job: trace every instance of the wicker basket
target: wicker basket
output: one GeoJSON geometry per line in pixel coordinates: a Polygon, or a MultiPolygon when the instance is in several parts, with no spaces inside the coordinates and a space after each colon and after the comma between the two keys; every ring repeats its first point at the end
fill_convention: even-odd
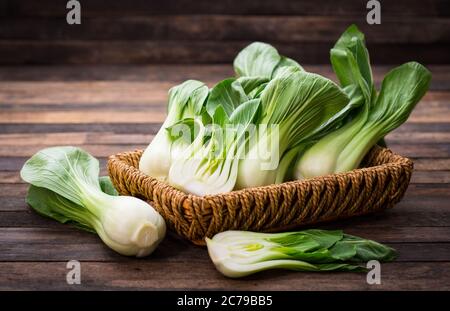
{"type": "Polygon", "coordinates": [[[234,229],[267,232],[283,231],[303,225],[339,219],[368,213],[392,207],[401,200],[408,186],[414,165],[411,160],[395,154],[389,150],[376,146],[370,152],[363,162],[364,168],[345,173],[337,174],[300,181],[293,181],[280,184],[242,190],[216,195],[201,197],[187,194],[142,173],[137,168],[142,151],[126,152],[109,157],[108,170],[113,183],[120,194],[134,196],[147,200],[165,219],[169,227],[183,237],[198,245],[204,245],[204,239],[222,231],[234,229]]]}

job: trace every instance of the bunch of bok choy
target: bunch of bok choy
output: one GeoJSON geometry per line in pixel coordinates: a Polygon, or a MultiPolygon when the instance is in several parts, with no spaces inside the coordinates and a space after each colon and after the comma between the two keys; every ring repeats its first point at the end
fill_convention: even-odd
{"type": "Polygon", "coordinates": [[[269,234],[244,231],[227,231],[217,234],[211,239],[206,239],[209,256],[219,272],[228,277],[235,278],[246,276],[261,271],[271,269],[286,269],[300,271],[366,271],[362,264],[371,260],[386,261],[392,261],[396,256],[395,250],[379,243],[343,233],[341,230],[325,230],[311,229],[302,231],[269,234]]]}
{"type": "Polygon", "coordinates": [[[27,203],[40,214],[56,220],[62,223],[72,223],[77,227],[92,232],[96,232],[105,244],[117,252],[124,255],[142,257],[151,253],[165,236],[166,228],[164,219],[147,203],[134,197],[118,196],[108,177],[99,179],[99,161],[81,149],[73,147],[52,147],[40,151],[26,161],[20,173],[23,180],[31,184],[27,197],[27,203]]]}
{"type": "Polygon", "coordinates": [[[141,172],[167,182],[178,189],[197,195],[211,195],[246,188],[280,183],[293,178],[300,179],[351,170],[358,167],[366,153],[387,134],[405,122],[414,107],[428,89],[430,74],[426,68],[417,63],[411,62],[394,69],[386,76],[378,93],[374,85],[368,52],[364,40],[364,36],[354,25],[344,32],[331,51],[331,63],[339,81],[340,86],[322,76],[307,72],[295,61],[279,54],[277,50],[269,44],[258,42],[252,43],[241,51],[234,60],[235,77],[224,79],[210,89],[201,82],[189,80],[169,91],[169,113],[159,132],[143,154],[139,165],[141,172]],[[193,132],[185,135],[186,130],[193,132]]]}
{"type": "Polygon", "coordinates": [[[167,180],[169,184],[184,191],[198,195],[214,194],[231,191],[234,189],[271,184],[285,179],[289,165],[296,156],[302,145],[317,136],[323,136],[326,131],[343,116],[349,101],[348,96],[334,82],[319,75],[305,72],[301,66],[294,61],[279,54],[272,46],[262,43],[253,43],[240,52],[235,61],[235,70],[238,77],[225,79],[211,88],[205,97],[203,85],[194,85],[202,89],[201,96],[192,96],[197,90],[193,86],[176,102],[193,114],[178,113],[176,121],[171,112],[174,108],[172,89],[169,94],[169,115],[154,140],[149,146],[140,160],[140,170],[153,177],[163,180],[167,180]],[[190,142],[178,143],[176,135],[170,135],[175,128],[183,125],[190,129],[197,129],[190,142]],[[170,152],[178,145],[176,157],[170,152]]]}

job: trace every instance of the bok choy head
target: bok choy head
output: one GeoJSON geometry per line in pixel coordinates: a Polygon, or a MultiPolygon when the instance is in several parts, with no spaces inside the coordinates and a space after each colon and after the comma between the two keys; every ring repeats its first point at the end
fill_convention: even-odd
{"type": "Polygon", "coordinates": [[[288,166],[301,148],[310,141],[321,135],[333,125],[349,102],[347,95],[332,81],[316,74],[299,71],[295,71],[271,80],[261,95],[262,116],[256,121],[259,125],[257,132],[248,142],[248,151],[246,155],[240,162],[236,186],[238,189],[272,184],[284,180],[288,166]]]}
{"type": "Polygon", "coordinates": [[[207,195],[232,191],[235,185],[239,160],[244,151],[247,130],[257,117],[260,107],[260,99],[249,99],[239,81],[232,79],[227,79],[217,84],[211,91],[206,104],[206,109],[211,116],[212,124],[204,124],[198,121],[200,130],[192,144],[184,151],[183,155],[174,161],[170,168],[169,175],[169,183],[173,186],[186,192],[198,195],[207,195]]]}
{"type": "Polygon", "coordinates": [[[31,184],[27,201],[39,213],[62,222],[71,222],[83,229],[97,233],[105,244],[117,252],[124,255],[141,257],[150,254],[165,236],[166,228],[164,220],[149,204],[137,198],[126,196],[117,196],[111,185],[107,183],[104,188],[108,194],[102,190],[98,177],[99,171],[99,165],[98,160],[79,148],[71,147],[53,147],[39,151],[25,163],[21,171],[21,178],[31,184]]]}
{"type": "Polygon", "coordinates": [[[173,159],[179,155],[191,142],[180,139],[173,139],[166,129],[185,118],[193,118],[199,116],[204,108],[204,104],[208,95],[209,91],[208,87],[202,82],[194,80],[189,80],[181,84],[170,89],[169,93],[168,114],[165,121],[158,132],[144,152],[139,163],[139,168],[143,173],[163,181],[167,179],[169,169],[173,159]]]}
{"type": "Polygon", "coordinates": [[[396,68],[387,74],[383,81],[380,94],[376,94],[370,67],[369,55],[364,44],[364,36],[355,26],[351,26],[344,33],[331,51],[331,61],[335,72],[341,84],[349,95],[351,105],[357,108],[352,111],[346,123],[340,128],[328,134],[302,154],[295,168],[295,178],[300,179],[347,171],[357,168],[368,151],[381,139],[391,131],[405,122],[413,109],[427,91],[431,78],[430,72],[420,64],[413,62],[408,63],[396,68]]]}

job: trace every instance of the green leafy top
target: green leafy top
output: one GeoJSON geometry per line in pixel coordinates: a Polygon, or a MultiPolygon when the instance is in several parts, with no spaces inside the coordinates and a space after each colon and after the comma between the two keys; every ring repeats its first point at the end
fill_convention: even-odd
{"type": "Polygon", "coordinates": [[[260,122],[264,124],[278,124],[280,127],[280,143],[291,148],[306,140],[329,125],[329,121],[341,110],[346,106],[349,100],[347,96],[334,82],[319,75],[302,71],[297,71],[288,76],[284,76],[272,80],[267,86],[261,95],[262,105],[262,114],[263,118],[260,122]]]}
{"type": "MultiPolygon", "coordinates": [[[[80,229],[93,233],[96,233],[93,223],[96,221],[95,216],[89,212],[86,208],[73,202],[58,194],[48,189],[30,185],[28,193],[25,201],[40,215],[54,219],[62,223],[69,223],[80,229]]],[[[102,191],[107,194],[114,196],[119,195],[108,176],[99,177],[99,183],[102,191]]]]}
{"type": "Polygon", "coordinates": [[[174,87],[169,90],[169,95],[168,106],[169,116],[174,122],[184,117],[192,117],[201,113],[202,110],[209,93],[208,87],[204,83],[200,81],[194,80],[187,80],[181,84],[174,87]]]}
{"type": "Polygon", "coordinates": [[[224,80],[220,82],[211,89],[208,99],[206,103],[206,109],[210,116],[213,116],[217,108],[218,107],[222,107],[225,113],[230,116],[235,109],[241,104],[249,99],[247,96],[245,91],[240,82],[234,78],[230,78],[224,80]]]}
{"type": "Polygon", "coordinates": [[[303,71],[303,68],[295,61],[287,57],[280,55],[274,47],[266,43],[258,42],[254,42],[243,49],[236,57],[233,64],[237,77],[249,77],[261,79],[271,79],[278,75],[281,70],[287,67],[292,67],[303,71]]]}
{"type": "Polygon", "coordinates": [[[365,46],[364,36],[355,25],[352,25],[344,32],[336,43],[334,47],[330,52],[330,57],[333,68],[339,80],[342,87],[346,87],[350,85],[358,85],[361,89],[368,104],[370,105],[372,95],[374,91],[373,80],[368,50],[365,46]]]}
{"type": "Polygon", "coordinates": [[[83,197],[79,194],[89,188],[100,189],[98,178],[99,170],[99,161],[80,148],[66,146],[64,147],[54,147],[43,149],[31,157],[24,165],[20,173],[23,180],[36,186],[49,189],[79,205],[83,205],[83,197]]]}
{"type": "Polygon", "coordinates": [[[274,70],[280,61],[281,57],[275,48],[268,44],[260,42],[254,42],[242,50],[237,56],[234,61],[234,66],[237,76],[247,76],[252,77],[256,76],[270,79],[274,70]]]}

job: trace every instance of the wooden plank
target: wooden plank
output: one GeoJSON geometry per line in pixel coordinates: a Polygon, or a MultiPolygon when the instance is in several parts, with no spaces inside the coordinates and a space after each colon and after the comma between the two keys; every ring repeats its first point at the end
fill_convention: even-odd
{"type": "Polygon", "coordinates": [[[407,195],[411,197],[414,197],[419,198],[425,196],[446,196],[444,197],[450,196],[449,186],[445,184],[410,184],[407,191],[407,195]]]}
{"type": "Polygon", "coordinates": [[[387,137],[385,137],[387,144],[398,144],[421,143],[425,144],[446,143],[450,142],[450,132],[410,132],[400,131],[394,130],[393,132],[389,133],[387,137]]]}
{"type": "Polygon", "coordinates": [[[128,16],[114,18],[113,23],[109,17],[84,18],[81,25],[75,27],[67,24],[61,17],[48,19],[36,18],[9,18],[0,20],[0,39],[27,40],[150,40],[241,41],[251,40],[258,41],[268,41],[274,38],[280,42],[299,42],[303,43],[314,42],[334,43],[349,25],[356,23],[365,34],[367,42],[376,43],[423,43],[450,42],[450,19],[444,18],[411,17],[403,18],[383,16],[383,22],[376,27],[366,24],[366,14],[346,18],[325,16],[256,16],[210,15],[164,15],[140,17],[128,16]]]}
{"type": "MultiPolygon", "coordinates": [[[[178,64],[188,64],[231,63],[237,53],[251,42],[247,41],[228,41],[224,42],[212,41],[145,41],[141,40],[129,41],[74,41],[62,41],[9,40],[11,41],[0,41],[0,65],[37,64],[146,64],[156,63],[165,64],[171,63],[178,64]]],[[[368,42],[369,51],[379,51],[371,54],[372,64],[397,64],[413,60],[426,64],[439,64],[447,62],[450,43],[419,44],[415,43],[408,44],[372,43],[368,42]]],[[[307,44],[301,43],[287,43],[268,41],[277,47],[282,54],[298,60],[303,64],[329,64],[329,51],[333,44],[331,43],[311,42],[307,44]]]]}
{"type": "Polygon", "coordinates": [[[142,104],[149,107],[160,106],[165,106],[168,98],[168,90],[175,84],[167,82],[108,82],[102,81],[70,82],[61,81],[59,82],[4,82],[0,83],[0,103],[17,105],[22,104],[53,104],[57,105],[70,103],[83,104],[94,104],[115,103],[116,107],[120,105],[131,104],[142,104]]]}
{"type": "MultiPolygon", "coordinates": [[[[186,65],[131,65],[125,66],[103,65],[96,64],[95,66],[90,65],[68,66],[61,65],[57,66],[9,66],[0,68],[0,81],[54,81],[59,82],[62,80],[66,82],[95,81],[123,81],[146,82],[157,82],[162,83],[167,82],[172,85],[180,83],[188,79],[194,79],[204,81],[210,83],[214,83],[234,74],[231,63],[224,65],[198,65],[194,64],[186,65]]],[[[428,65],[428,69],[432,72],[433,78],[430,86],[430,90],[450,90],[450,66],[446,65],[428,65]]],[[[310,72],[315,72],[331,79],[335,80],[335,76],[331,69],[330,65],[305,65],[305,69],[310,72]]],[[[383,77],[393,66],[372,66],[375,83],[379,85],[383,77]]],[[[441,100],[445,99],[446,93],[437,93],[429,99],[434,99],[441,100]]],[[[430,96],[429,92],[426,96],[430,96]]]]}
{"type": "Polygon", "coordinates": [[[450,123],[441,123],[437,122],[429,123],[413,123],[407,122],[395,130],[396,133],[402,133],[404,134],[410,132],[420,132],[424,133],[439,132],[445,133],[449,131],[450,131],[450,123]]]}
{"type": "Polygon", "coordinates": [[[130,119],[137,123],[160,122],[164,120],[166,116],[166,112],[160,112],[148,110],[142,111],[134,111],[123,113],[115,113],[115,111],[92,111],[88,109],[83,110],[69,111],[56,111],[24,113],[22,112],[5,112],[0,115],[0,122],[5,123],[52,123],[56,121],[68,123],[102,123],[106,121],[118,123],[128,123],[130,119]]]}
{"type": "Polygon", "coordinates": [[[421,145],[423,146],[408,144],[402,144],[398,145],[390,144],[389,148],[396,153],[408,157],[417,158],[415,157],[440,158],[450,158],[450,145],[443,144],[429,145],[421,145]]]}
{"type": "Polygon", "coordinates": [[[86,132],[69,132],[67,133],[21,134],[0,134],[0,145],[14,145],[19,146],[36,145],[48,146],[66,144],[86,144],[109,145],[131,145],[129,144],[144,145],[150,143],[154,136],[150,134],[117,134],[109,132],[98,133],[86,132]]]}
{"type": "MultiPolygon", "coordinates": [[[[106,65],[88,65],[72,66],[68,65],[50,66],[2,66],[0,72],[0,81],[63,81],[67,82],[90,81],[113,81],[162,82],[169,82],[172,84],[180,83],[189,78],[204,81],[217,81],[234,74],[231,64],[227,65],[216,64],[202,65],[191,64],[189,65],[176,65],[172,64],[160,65],[130,65],[126,66],[106,65]],[[45,71],[45,75],[41,74],[45,71]]],[[[431,68],[442,75],[446,75],[441,66],[432,66],[431,68]]]]}
{"type": "MultiPolygon", "coordinates": [[[[322,0],[318,2],[280,0],[276,2],[265,0],[242,0],[238,2],[231,0],[218,1],[198,0],[194,1],[184,0],[149,1],[141,0],[130,0],[126,2],[101,0],[92,0],[82,4],[83,16],[89,17],[93,16],[112,17],[128,16],[133,15],[141,16],[175,14],[226,14],[245,15],[249,14],[262,15],[319,15],[332,16],[367,15],[366,4],[358,1],[330,0],[322,0]]],[[[383,13],[387,16],[448,16],[450,7],[446,0],[429,0],[425,2],[418,0],[398,0],[383,3],[383,13]]],[[[8,16],[64,16],[67,12],[65,6],[66,0],[59,0],[57,5],[54,0],[40,0],[38,5],[34,0],[2,0],[8,2],[7,11],[8,16]]]]}
{"type": "Polygon", "coordinates": [[[431,183],[435,184],[440,183],[450,183],[450,166],[447,167],[448,171],[415,171],[412,177],[411,183],[431,183]]]}
{"type": "Polygon", "coordinates": [[[450,276],[442,271],[450,270],[450,263],[446,262],[438,263],[388,263],[382,264],[382,283],[376,286],[367,284],[365,273],[312,273],[285,271],[268,271],[241,279],[229,279],[224,277],[215,270],[212,264],[200,264],[196,261],[188,261],[181,264],[177,262],[168,262],[163,264],[150,260],[141,260],[131,259],[125,263],[121,262],[113,263],[81,262],[82,279],[80,286],[68,285],[66,281],[66,275],[68,271],[66,267],[67,261],[50,263],[44,262],[8,262],[0,263],[0,290],[18,289],[23,290],[87,290],[114,289],[118,290],[131,289],[189,289],[268,290],[368,290],[372,289],[391,290],[450,290],[450,276]]]}
{"type": "Polygon", "coordinates": [[[450,166],[450,159],[446,158],[444,159],[432,159],[434,160],[426,159],[414,159],[414,165],[415,171],[419,171],[421,170],[428,171],[432,171],[449,170],[450,166]]]}
{"type": "MultiPolygon", "coordinates": [[[[72,144],[82,148],[96,157],[108,157],[111,155],[126,151],[130,151],[138,149],[142,149],[146,148],[148,144],[142,145],[99,145],[95,144],[89,145],[82,145],[72,144]]],[[[44,147],[41,145],[29,145],[27,146],[0,146],[0,157],[11,157],[17,156],[24,157],[31,156],[44,147]]],[[[70,144],[67,142],[65,145],[70,144]]]]}
{"type": "MultiPolygon", "coordinates": [[[[446,190],[446,195],[442,193],[437,193],[423,194],[419,196],[415,196],[415,202],[412,196],[407,196],[410,200],[405,200],[398,204],[395,208],[377,213],[339,221],[329,224],[335,228],[351,228],[359,226],[365,226],[366,228],[379,227],[403,227],[407,226],[422,227],[444,227],[448,226],[450,219],[450,206],[448,203],[448,184],[446,190]],[[416,202],[426,195],[428,197],[436,196],[440,202],[436,204],[427,200],[428,204],[416,202]]],[[[4,207],[12,211],[1,211],[0,223],[0,227],[36,227],[40,228],[45,227],[53,228],[61,226],[54,221],[40,216],[27,207],[24,201],[16,198],[26,196],[28,185],[22,184],[0,184],[0,190],[2,194],[2,201],[7,201],[12,197],[14,202],[20,204],[21,209],[17,207],[12,208],[4,207]],[[7,193],[2,191],[7,189],[7,193]]],[[[433,191],[438,187],[433,187],[433,191]]]]}
{"type": "Polygon", "coordinates": [[[17,133],[39,133],[37,134],[54,133],[87,132],[98,133],[109,132],[127,135],[138,134],[156,134],[160,128],[162,124],[161,122],[155,123],[150,122],[145,124],[143,123],[104,123],[80,124],[60,123],[43,124],[35,123],[37,124],[7,123],[0,123],[0,133],[6,134],[17,133]]]}

